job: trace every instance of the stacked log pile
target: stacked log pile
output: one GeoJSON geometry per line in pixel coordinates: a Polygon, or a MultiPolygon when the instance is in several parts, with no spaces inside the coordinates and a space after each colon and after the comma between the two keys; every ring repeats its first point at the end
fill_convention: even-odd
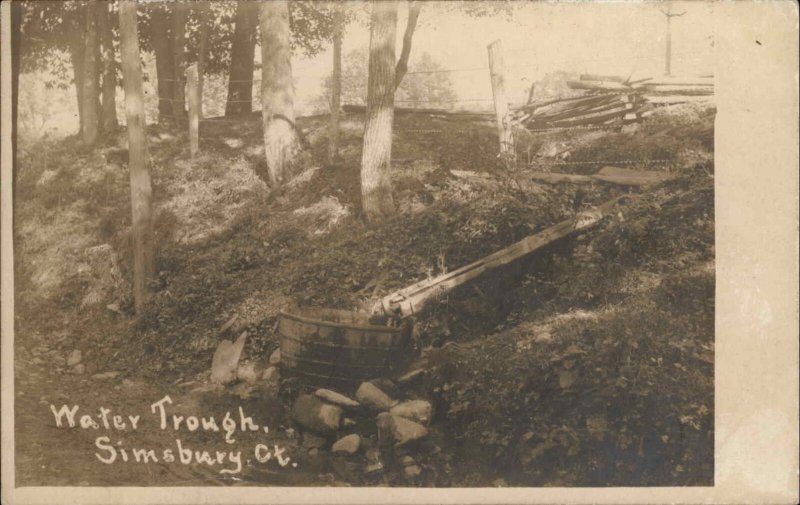
{"type": "Polygon", "coordinates": [[[532,130],[554,128],[565,128],[582,127],[596,125],[611,125],[634,121],[640,118],[649,108],[647,101],[641,94],[633,92],[627,93],[606,93],[599,94],[593,93],[582,96],[530,103],[517,108],[513,114],[512,121],[516,124],[532,130]]]}
{"type": "Polygon", "coordinates": [[[569,89],[585,91],[583,95],[542,101],[534,101],[513,109],[511,121],[515,124],[531,130],[609,125],[619,125],[636,121],[648,115],[655,104],[668,104],[687,101],[692,98],[713,95],[713,77],[681,78],[663,78],[657,81],[650,78],[634,80],[617,76],[609,76],[582,74],[579,81],[566,81],[569,89]]]}

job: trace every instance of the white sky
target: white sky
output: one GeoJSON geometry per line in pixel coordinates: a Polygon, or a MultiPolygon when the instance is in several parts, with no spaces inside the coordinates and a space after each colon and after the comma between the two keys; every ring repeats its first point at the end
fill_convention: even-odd
{"type": "MultiPolygon", "coordinates": [[[[489,17],[470,17],[446,2],[425,2],[414,39],[410,62],[425,50],[445,68],[460,69],[488,66],[486,46],[497,38],[502,39],[509,91],[512,100],[522,100],[528,84],[555,70],[646,77],[663,76],[666,27],[665,17],[659,9],[662,3],[648,2],[610,2],[602,3],[528,2],[520,1],[511,19],[504,15],[489,17]]],[[[672,74],[677,75],[696,75],[713,73],[713,1],[673,2],[672,12],[687,11],[683,16],[672,18],[672,74]]],[[[319,83],[332,69],[332,52],[329,48],[313,59],[294,58],[293,69],[297,82],[298,103],[320,93],[319,83]]],[[[488,70],[453,72],[450,76],[460,99],[492,98],[488,70]]],[[[350,23],[342,46],[344,53],[369,43],[369,29],[358,23],[350,23]]],[[[397,36],[397,52],[401,46],[406,14],[405,2],[400,2],[397,36]]]]}

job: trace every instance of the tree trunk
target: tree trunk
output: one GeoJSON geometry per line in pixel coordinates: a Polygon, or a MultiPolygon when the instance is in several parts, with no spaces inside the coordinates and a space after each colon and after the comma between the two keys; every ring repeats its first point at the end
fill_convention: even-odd
{"type": "Polygon", "coordinates": [[[139,58],[139,49],[137,28],[136,3],[130,0],[122,0],[120,4],[120,41],[129,146],[129,165],[131,192],[132,224],[134,244],[134,297],[136,314],[140,315],[147,299],[149,280],[154,276],[154,259],[151,226],[152,228],[151,205],[152,192],[145,122],[142,70],[139,58]]]}
{"type": "Polygon", "coordinates": [[[408,6],[409,10],[407,23],[403,38],[403,44],[400,56],[397,63],[395,73],[395,89],[399,87],[408,69],[408,62],[414,33],[422,5],[421,1],[411,1],[408,6]]]}
{"type": "Polygon", "coordinates": [[[342,4],[337,4],[334,16],[333,55],[333,62],[332,89],[330,107],[328,159],[329,163],[333,163],[338,156],[340,111],[341,107],[341,64],[342,56],[341,54],[344,23],[343,16],[343,8],[342,4]]]}
{"type": "Polygon", "coordinates": [[[258,18],[258,2],[243,0],[237,1],[235,25],[231,49],[231,63],[229,77],[228,94],[225,115],[229,116],[252,112],[252,97],[255,48],[256,39],[255,35],[258,18]]]}
{"type": "Polygon", "coordinates": [[[185,92],[185,35],[187,16],[187,4],[182,1],[173,2],[172,25],[172,41],[173,63],[173,97],[172,104],[173,116],[178,119],[183,119],[186,115],[185,92]]]}
{"type": "Polygon", "coordinates": [[[283,0],[261,2],[260,17],[262,64],[261,99],[266,161],[271,184],[276,187],[291,175],[295,159],[300,146],[295,124],[294,105],[294,89],[292,76],[288,1],[283,0]]]}
{"type": "Polygon", "coordinates": [[[397,14],[397,4],[393,1],[383,1],[373,0],[371,20],[367,106],[361,169],[361,181],[362,205],[368,222],[376,223],[394,212],[394,206],[389,175],[391,160],[392,134],[395,82],[395,45],[397,14]]]}
{"type": "Polygon", "coordinates": [[[70,44],[70,54],[73,70],[73,76],[76,93],[77,107],[79,119],[79,126],[78,135],[82,137],[84,124],[83,111],[83,99],[84,65],[84,44],[82,38],[78,38],[70,44]]]}
{"type": "Polygon", "coordinates": [[[82,139],[85,144],[90,146],[97,142],[99,119],[98,113],[99,107],[98,63],[97,59],[98,51],[98,43],[96,17],[90,9],[86,14],[84,37],[84,63],[82,101],[83,119],[82,139]]]}
{"type": "Polygon", "coordinates": [[[173,54],[171,50],[170,23],[171,17],[164,4],[156,4],[151,7],[151,39],[156,61],[156,72],[157,76],[159,121],[164,123],[172,114],[173,84],[173,54]]]}
{"type": "Polygon", "coordinates": [[[199,7],[200,11],[199,42],[197,63],[198,69],[198,92],[200,99],[198,106],[199,119],[203,119],[203,99],[204,77],[205,68],[208,50],[208,40],[211,11],[209,2],[201,2],[199,7]]]}
{"type": "Polygon", "coordinates": [[[105,132],[109,132],[114,130],[118,127],[118,123],[116,109],[116,90],[117,84],[112,30],[108,12],[109,5],[104,2],[98,2],[95,4],[97,16],[98,29],[100,33],[102,48],[101,54],[103,66],[102,89],[102,127],[105,132]]]}

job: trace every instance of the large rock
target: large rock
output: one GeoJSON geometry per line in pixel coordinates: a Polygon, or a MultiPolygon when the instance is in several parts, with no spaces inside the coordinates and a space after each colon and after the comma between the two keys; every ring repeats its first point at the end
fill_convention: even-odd
{"type": "Polygon", "coordinates": [[[239,361],[247,336],[247,332],[243,332],[235,342],[224,340],[220,343],[212,359],[211,374],[211,378],[212,382],[220,384],[226,384],[233,381],[236,377],[239,361]]]}
{"type": "Polygon", "coordinates": [[[427,428],[419,423],[385,412],[377,415],[377,423],[379,438],[380,442],[387,443],[394,442],[394,446],[398,447],[410,442],[423,438],[428,434],[427,428]]]}
{"type": "Polygon", "coordinates": [[[339,428],[343,412],[341,407],[325,403],[313,395],[305,394],[299,396],[295,402],[292,411],[292,418],[299,424],[305,428],[318,433],[327,433],[335,431],[339,428]]]}
{"type": "Polygon", "coordinates": [[[360,446],[361,438],[358,434],[352,434],[341,438],[334,443],[332,447],[332,452],[336,453],[340,453],[353,454],[357,452],[360,446]]]}
{"type": "Polygon", "coordinates": [[[386,411],[398,403],[376,386],[368,382],[366,382],[361,384],[356,393],[356,399],[362,404],[380,411],[386,411]]]}
{"type": "Polygon", "coordinates": [[[328,402],[345,408],[354,409],[360,408],[361,404],[354,400],[344,395],[328,389],[317,389],[314,394],[318,397],[328,402]]]}
{"type": "Polygon", "coordinates": [[[391,414],[416,421],[425,424],[429,422],[431,418],[432,408],[430,402],[422,400],[411,400],[397,404],[389,410],[391,414]]]}

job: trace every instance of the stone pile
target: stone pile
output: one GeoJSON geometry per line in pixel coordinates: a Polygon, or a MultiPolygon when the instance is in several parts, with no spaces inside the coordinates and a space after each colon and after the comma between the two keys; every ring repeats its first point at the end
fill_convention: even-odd
{"type": "Polygon", "coordinates": [[[363,472],[369,475],[381,475],[385,469],[383,454],[395,454],[406,478],[413,479],[423,473],[420,467],[402,448],[428,436],[429,431],[427,426],[432,416],[431,402],[419,399],[398,400],[401,392],[392,381],[387,379],[376,379],[361,384],[355,392],[355,399],[330,389],[318,389],[310,394],[301,394],[294,402],[292,409],[292,419],[301,427],[303,436],[302,447],[307,450],[309,455],[315,455],[324,450],[329,450],[332,454],[353,459],[362,458],[364,463],[363,472]]]}

